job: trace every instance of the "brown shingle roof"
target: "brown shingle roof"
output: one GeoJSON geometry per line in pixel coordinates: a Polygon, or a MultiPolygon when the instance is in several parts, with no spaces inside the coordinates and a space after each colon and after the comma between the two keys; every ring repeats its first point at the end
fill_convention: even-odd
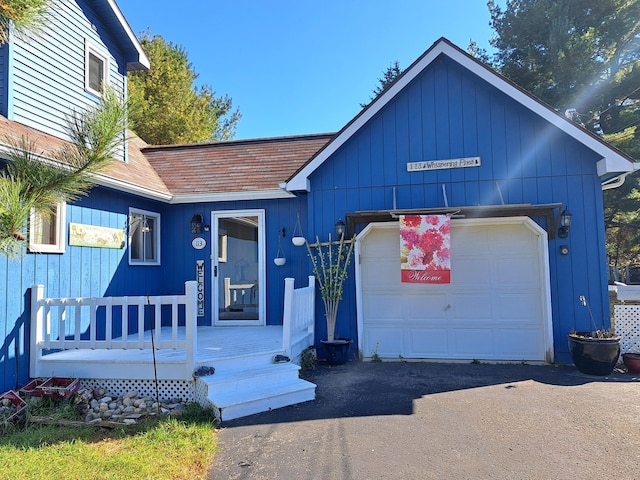
{"type": "MultiPolygon", "coordinates": [[[[119,188],[128,189],[142,189],[158,193],[164,197],[169,197],[169,191],[163,181],[150,165],[145,156],[141,153],[141,149],[146,147],[146,143],[129,131],[128,145],[129,153],[127,162],[115,161],[111,163],[103,173],[101,178],[109,178],[117,180],[119,188]]],[[[0,116],[0,144],[10,144],[11,140],[15,144],[19,144],[22,137],[34,144],[34,153],[47,157],[66,144],[64,140],[0,116]]],[[[98,183],[103,183],[98,178],[98,183]]]]}
{"type": "Polygon", "coordinates": [[[293,136],[188,145],[162,146],[150,146],[141,150],[163,180],[173,195],[196,195],[257,192],[262,191],[279,190],[279,184],[285,181],[306,162],[332,138],[334,134],[318,134],[312,135],[293,136]]]}
{"type": "MultiPolygon", "coordinates": [[[[127,162],[114,162],[98,177],[98,182],[118,189],[169,200],[173,196],[263,192],[280,190],[279,184],[285,181],[317,152],[329,142],[334,134],[318,134],[187,145],[159,146],[149,146],[132,132],[129,132],[128,145],[129,153],[127,162]]],[[[7,143],[8,138],[17,143],[24,136],[35,143],[35,153],[47,157],[64,145],[66,141],[0,116],[0,144],[7,143]]]]}

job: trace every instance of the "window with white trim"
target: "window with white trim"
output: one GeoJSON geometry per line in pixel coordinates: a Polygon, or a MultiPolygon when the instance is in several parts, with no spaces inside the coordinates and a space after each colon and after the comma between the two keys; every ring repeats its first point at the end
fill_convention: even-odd
{"type": "Polygon", "coordinates": [[[129,231],[128,235],[129,249],[129,264],[134,265],[160,265],[160,214],[132,208],[129,209],[129,231]]]}
{"type": "Polygon", "coordinates": [[[108,84],[108,74],[109,66],[108,57],[98,49],[89,43],[87,42],[85,46],[85,88],[87,91],[99,96],[101,95],[103,85],[108,84]]]}
{"type": "Polygon", "coordinates": [[[31,209],[29,229],[29,251],[36,253],[64,253],[66,241],[66,202],[59,202],[49,211],[40,211],[35,209],[31,209]]]}

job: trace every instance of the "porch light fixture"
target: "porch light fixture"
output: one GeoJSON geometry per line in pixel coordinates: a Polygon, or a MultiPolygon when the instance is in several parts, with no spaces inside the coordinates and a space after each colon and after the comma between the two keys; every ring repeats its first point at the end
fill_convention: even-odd
{"type": "Polygon", "coordinates": [[[345,224],[341,218],[336,222],[335,226],[335,230],[338,237],[338,238],[342,238],[345,232],[345,224]]]}
{"type": "Polygon", "coordinates": [[[203,219],[202,215],[198,214],[196,214],[192,217],[190,225],[191,233],[194,234],[200,234],[202,230],[203,219]]]}
{"type": "Polygon", "coordinates": [[[560,215],[560,228],[558,234],[559,238],[566,238],[568,235],[572,220],[572,215],[569,210],[565,209],[560,215]]]}

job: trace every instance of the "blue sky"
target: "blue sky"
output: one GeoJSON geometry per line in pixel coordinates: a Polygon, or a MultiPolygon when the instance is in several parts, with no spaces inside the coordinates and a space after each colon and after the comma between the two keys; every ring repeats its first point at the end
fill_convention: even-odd
{"type": "Polygon", "coordinates": [[[148,30],[184,47],[195,70],[199,75],[198,82],[212,86],[217,95],[228,94],[242,113],[235,139],[242,139],[338,131],[360,111],[359,103],[366,103],[383,72],[397,59],[405,69],[438,39],[444,36],[465,50],[471,38],[486,48],[492,32],[485,0],[323,0],[192,0],[170,1],[116,0],[135,34],[148,30]]]}

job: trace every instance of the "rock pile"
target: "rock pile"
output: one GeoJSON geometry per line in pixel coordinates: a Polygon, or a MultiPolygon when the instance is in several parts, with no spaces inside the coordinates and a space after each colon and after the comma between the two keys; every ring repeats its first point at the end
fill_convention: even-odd
{"type": "Polygon", "coordinates": [[[85,415],[85,421],[91,423],[98,423],[104,421],[120,422],[126,424],[133,424],[143,417],[162,415],[178,416],[184,411],[187,402],[179,398],[173,398],[167,401],[156,402],[155,398],[147,397],[140,397],[137,391],[131,391],[120,397],[109,395],[103,388],[89,389],[83,388],[76,393],[75,402],[79,411],[85,415]]]}

